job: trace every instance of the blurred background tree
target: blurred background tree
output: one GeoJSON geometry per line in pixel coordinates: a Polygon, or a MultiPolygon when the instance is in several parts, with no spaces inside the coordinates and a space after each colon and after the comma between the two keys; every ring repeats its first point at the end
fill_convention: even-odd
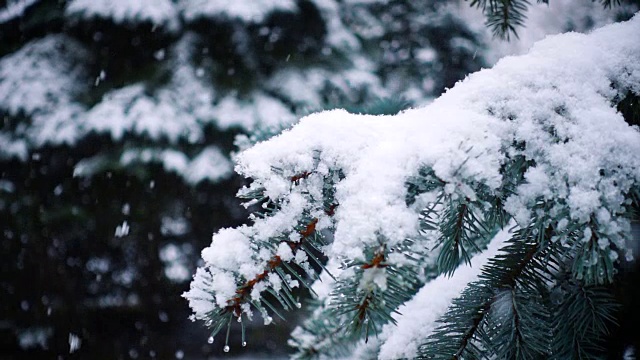
{"type": "MultiPolygon", "coordinates": [[[[189,323],[187,303],[180,298],[212,233],[219,228],[238,225],[247,215],[234,196],[243,181],[233,175],[232,152],[284,128],[309,111],[341,106],[360,111],[381,111],[365,105],[392,96],[405,106],[425,104],[467,74],[482,68],[507,51],[485,30],[483,14],[455,1],[361,0],[258,0],[229,2],[220,0],[0,0],[0,273],[0,357],[51,358],[56,355],[90,358],[200,358],[222,350],[206,344],[207,330],[189,323]]],[[[605,15],[589,4],[575,5],[562,23],[533,26],[534,31],[584,30],[632,13],[624,8],[605,15]]],[[[252,334],[252,350],[261,349],[261,356],[285,354],[287,350],[274,345],[283,343],[290,329],[286,326],[266,335],[252,334]]]]}

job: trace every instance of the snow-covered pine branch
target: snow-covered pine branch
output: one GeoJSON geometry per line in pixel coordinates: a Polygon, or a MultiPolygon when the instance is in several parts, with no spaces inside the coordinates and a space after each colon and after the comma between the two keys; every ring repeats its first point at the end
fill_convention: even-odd
{"type": "MultiPolygon", "coordinates": [[[[300,305],[292,289],[314,279],[315,306],[308,321],[294,332],[291,344],[299,349],[298,357],[345,355],[384,358],[506,356],[525,340],[529,348],[518,347],[515,356],[536,355],[547,357],[568,347],[550,335],[559,327],[532,326],[531,315],[546,321],[576,298],[571,289],[592,289],[615,282],[617,265],[633,257],[630,241],[630,208],[637,207],[640,190],[640,131],[626,122],[616,105],[627,98],[640,96],[640,14],[627,22],[607,26],[588,35],[572,33],[550,37],[536,44],[527,55],[502,59],[494,68],[474,73],[426,107],[409,110],[394,116],[355,115],[339,109],[306,116],[294,128],[239,154],[236,170],[254,182],[240,193],[252,204],[261,204],[263,211],[255,214],[251,225],[219,231],[202,254],[204,262],[185,295],[198,319],[217,331],[231,328],[231,320],[247,321],[257,309],[268,322],[279,311],[273,303],[280,302],[284,309],[300,305]],[[530,303],[533,297],[541,299],[538,306],[529,306],[526,314],[515,310],[530,303]],[[569,294],[560,304],[549,300],[557,292],[569,294]],[[374,333],[380,334],[375,341],[366,341],[374,333]],[[501,347],[490,346],[499,337],[501,347]]],[[[607,307],[594,312],[594,323],[605,323],[612,310],[607,307]]]]}

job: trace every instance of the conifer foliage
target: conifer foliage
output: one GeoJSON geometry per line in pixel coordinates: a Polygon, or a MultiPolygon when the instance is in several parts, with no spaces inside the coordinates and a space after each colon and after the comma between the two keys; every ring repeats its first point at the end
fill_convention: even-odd
{"type": "Polygon", "coordinates": [[[346,104],[354,108],[392,94],[410,101],[426,101],[483,65],[484,45],[448,3],[403,1],[269,0],[0,0],[0,273],[12,275],[0,278],[0,307],[6,325],[0,326],[0,353],[16,351],[15,357],[55,357],[68,351],[70,332],[82,339],[81,356],[115,358],[154,353],[159,357],[173,356],[179,349],[189,357],[207,356],[213,347],[202,349],[198,337],[182,332],[189,311],[183,302],[174,300],[185,290],[202,248],[216,229],[241,223],[246,216],[233,197],[243,181],[232,172],[231,154],[236,136],[285,127],[310,110],[346,104]]]}
{"type": "Polygon", "coordinates": [[[640,92],[640,14],[632,20],[604,27],[590,34],[562,34],[537,43],[527,55],[503,59],[492,69],[474,73],[429,105],[390,116],[356,115],[339,109],[306,116],[292,129],[239,153],[236,171],[253,181],[238,194],[250,205],[257,205],[250,224],[221,230],[202,254],[204,265],[197,270],[189,292],[184,293],[194,312],[193,318],[204,321],[213,336],[226,332],[225,352],[230,350],[229,332],[261,317],[266,325],[286,316],[282,311],[302,306],[295,288],[307,288],[313,295],[307,320],[293,332],[290,344],[297,350],[295,358],[368,358],[485,359],[602,358],[602,343],[618,322],[619,310],[613,295],[622,270],[634,259],[637,240],[632,238],[631,227],[640,204],[640,130],[634,124],[635,100],[640,92]]]}
{"type": "MultiPolygon", "coordinates": [[[[525,26],[527,9],[530,5],[529,1],[515,0],[470,0],[470,5],[479,9],[483,12],[486,17],[485,25],[492,30],[494,36],[505,39],[510,39],[512,34],[517,38],[519,29],[525,26]]],[[[600,0],[599,3],[606,9],[610,9],[616,6],[628,3],[634,4],[634,0],[629,1],[623,0],[600,0]]],[[[549,0],[538,0],[539,3],[549,4],[549,0]]]]}

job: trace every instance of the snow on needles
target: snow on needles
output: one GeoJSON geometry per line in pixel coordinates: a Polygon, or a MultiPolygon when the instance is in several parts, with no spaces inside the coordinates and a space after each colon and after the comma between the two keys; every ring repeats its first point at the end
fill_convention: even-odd
{"type": "Polygon", "coordinates": [[[90,18],[95,17],[107,19],[111,19],[117,23],[124,23],[129,22],[133,23],[146,22],[157,25],[163,26],[169,31],[175,32],[179,29],[180,23],[178,19],[178,12],[176,7],[171,0],[138,0],[134,1],[124,0],[73,0],[69,2],[65,11],[68,16],[74,16],[82,18],[90,18]]]}
{"type": "Polygon", "coordinates": [[[16,19],[23,15],[26,10],[37,2],[37,0],[9,0],[6,4],[4,8],[0,9],[0,24],[16,19]]]}
{"type": "Polygon", "coordinates": [[[80,44],[65,35],[51,35],[40,40],[29,43],[19,50],[0,59],[0,111],[4,111],[12,116],[30,116],[33,122],[21,131],[17,131],[28,143],[38,146],[47,143],[73,143],[78,135],[79,127],[78,115],[85,109],[73,100],[80,94],[87,70],[78,59],[91,58],[80,44]]]}
{"type": "MultiPolygon", "coordinates": [[[[436,176],[447,183],[446,191],[474,199],[473,184],[482,184],[491,191],[497,191],[502,181],[500,167],[514,156],[523,155],[534,164],[525,174],[525,180],[507,200],[505,208],[519,225],[527,225],[532,207],[540,199],[553,200],[553,212],[568,212],[572,220],[583,224],[594,216],[613,241],[630,226],[618,214],[624,212],[624,199],[631,186],[640,183],[640,131],[628,125],[612,104],[630,90],[640,95],[640,15],[636,15],[631,21],[607,26],[588,35],[572,33],[550,37],[536,44],[527,55],[502,59],[491,69],[473,74],[426,107],[409,110],[394,116],[372,116],[351,114],[343,110],[327,111],[306,116],[291,130],[238,154],[236,171],[254,181],[247,191],[260,190],[280,207],[275,215],[257,219],[253,225],[224,230],[215,235],[211,246],[203,251],[204,266],[198,270],[187,297],[198,318],[204,318],[213,305],[202,306],[201,296],[215,299],[216,306],[225,306],[235,293],[234,288],[268,268],[267,261],[277,253],[273,247],[261,246],[271,238],[290,235],[304,215],[318,219],[316,230],[335,228],[334,241],[324,249],[331,262],[364,258],[364,248],[375,246],[381,236],[390,247],[418,233],[418,210],[405,204],[406,180],[425,167],[432,168],[436,176]],[[344,175],[335,184],[335,200],[339,205],[331,219],[323,211],[322,196],[327,176],[337,169],[344,175]],[[297,174],[306,174],[302,181],[292,181],[297,174]],[[250,258],[243,252],[247,249],[254,251],[250,258]]],[[[427,285],[407,307],[414,303],[444,280],[438,278],[433,285],[427,285]]],[[[418,322],[424,327],[435,318],[428,310],[418,322]]],[[[473,279],[461,269],[460,284],[473,279]]],[[[382,348],[387,357],[399,357],[383,344],[382,348]]]]}
{"type": "Polygon", "coordinates": [[[521,225],[528,221],[528,207],[539,197],[564,199],[569,205],[573,218],[583,222],[603,206],[614,212],[620,211],[620,199],[632,182],[640,180],[640,134],[629,127],[611,103],[615,96],[630,89],[637,92],[640,82],[640,46],[633,35],[640,33],[640,17],[636,16],[631,22],[607,27],[590,35],[574,33],[551,37],[537,44],[527,56],[505,58],[492,69],[475,73],[427,107],[407,111],[395,116],[367,116],[351,114],[341,110],[318,113],[304,118],[294,128],[267,142],[259,144],[239,155],[237,170],[265,188],[268,195],[274,198],[286,196],[288,189],[275,179],[284,180],[271,168],[290,169],[289,175],[313,170],[314,157],[319,156],[319,164],[330,169],[342,169],[347,177],[337,185],[336,197],[340,205],[336,214],[336,235],[329,255],[359,259],[364,245],[371,244],[378,234],[400,240],[414,233],[417,227],[417,213],[404,204],[405,180],[424,166],[432,167],[439,178],[457,186],[470,177],[495,189],[501,182],[499,168],[505,161],[505,151],[515,156],[514,141],[528,144],[522,154],[538,164],[525,174],[529,182],[521,186],[517,194],[508,199],[508,210],[521,225]],[[602,171],[615,177],[616,187],[600,175],[602,171]]]}
{"type": "Polygon", "coordinates": [[[381,336],[382,344],[379,355],[380,359],[416,358],[418,349],[421,344],[436,328],[438,319],[443,316],[453,299],[457,297],[467,284],[476,280],[481,272],[481,269],[488,260],[497,254],[498,250],[511,235],[508,230],[501,230],[493,239],[486,250],[472,258],[470,264],[461,265],[451,277],[444,274],[425,284],[413,298],[398,309],[399,314],[393,315],[398,325],[388,324],[383,327],[381,336]]]}
{"type": "Polygon", "coordinates": [[[303,118],[297,127],[267,142],[259,144],[239,155],[238,170],[245,176],[253,178],[265,186],[267,194],[274,199],[287,195],[288,189],[274,179],[271,167],[293,169],[292,174],[310,171],[318,149],[320,154],[320,164],[330,169],[342,169],[347,177],[337,185],[336,199],[340,205],[336,214],[336,232],[330,255],[362,260],[364,245],[374,244],[379,235],[400,241],[416,232],[418,224],[418,213],[405,205],[405,182],[407,175],[416,174],[420,166],[428,165],[435,168],[441,178],[454,182],[473,175],[497,187],[500,183],[499,166],[500,138],[491,133],[491,128],[498,129],[502,127],[497,120],[482,114],[475,114],[459,108],[431,107],[406,112],[397,116],[366,116],[350,114],[343,110],[323,112],[303,118]],[[426,119],[448,119],[438,123],[426,119]],[[462,144],[475,144],[473,148],[462,144]]]}
{"type": "Polygon", "coordinates": [[[276,11],[295,11],[297,8],[296,2],[292,0],[262,0],[240,1],[212,0],[181,0],[180,4],[183,10],[183,15],[187,21],[191,21],[201,17],[217,17],[221,15],[225,15],[229,18],[237,18],[246,21],[260,22],[270,13],[276,11]]]}

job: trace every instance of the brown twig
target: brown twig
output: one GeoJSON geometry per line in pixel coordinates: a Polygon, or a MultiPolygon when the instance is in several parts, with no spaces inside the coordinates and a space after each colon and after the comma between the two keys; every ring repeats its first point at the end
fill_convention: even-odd
{"type": "MultiPolygon", "coordinates": [[[[278,255],[274,255],[267,263],[267,267],[262,273],[258,274],[236,290],[236,296],[229,300],[226,308],[227,312],[231,312],[237,316],[240,316],[242,312],[241,305],[250,294],[256,284],[266,279],[270,273],[280,266],[284,262],[278,255]]],[[[299,233],[302,237],[298,242],[288,241],[286,242],[291,248],[292,251],[296,251],[301,247],[304,240],[315,232],[316,226],[318,219],[314,217],[306,226],[303,230],[299,231],[299,233]]]]}
{"type": "Polygon", "coordinates": [[[299,174],[295,175],[290,178],[290,181],[294,183],[299,181],[300,180],[305,179],[312,174],[311,173],[306,171],[299,174]]]}
{"type": "Polygon", "coordinates": [[[385,267],[388,265],[383,263],[385,260],[385,256],[383,251],[381,251],[377,253],[376,254],[370,263],[366,263],[362,265],[362,269],[367,269],[376,267],[380,268],[385,267]]]}

